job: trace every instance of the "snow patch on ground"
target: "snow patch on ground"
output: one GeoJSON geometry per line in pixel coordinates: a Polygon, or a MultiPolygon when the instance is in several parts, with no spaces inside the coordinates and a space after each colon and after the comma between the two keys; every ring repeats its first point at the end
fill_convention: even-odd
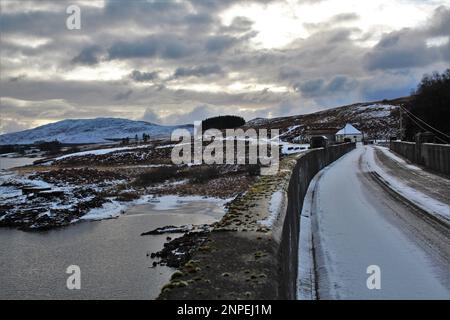
{"type": "Polygon", "coordinates": [[[10,174],[12,175],[5,175],[0,177],[0,184],[6,183],[8,182],[17,183],[28,186],[36,188],[55,188],[55,186],[46,182],[42,180],[36,179],[30,179],[26,176],[23,176],[15,174],[10,174]]]}
{"type": "Polygon", "coordinates": [[[103,207],[91,209],[88,213],[80,218],[80,220],[101,220],[106,219],[113,218],[117,217],[127,209],[127,207],[125,204],[115,201],[114,201],[106,203],[101,206],[103,207]]]}
{"type": "Polygon", "coordinates": [[[152,210],[162,211],[171,210],[182,206],[191,202],[196,202],[200,201],[217,203],[223,206],[232,199],[223,199],[210,197],[194,196],[188,196],[166,195],[158,197],[154,197],[153,195],[145,195],[134,201],[128,202],[121,202],[113,200],[111,202],[105,203],[102,207],[91,209],[87,214],[80,218],[80,220],[98,220],[109,219],[118,217],[127,210],[136,205],[149,204],[153,205],[152,210]]]}
{"type": "Polygon", "coordinates": [[[291,126],[287,128],[287,131],[286,131],[279,136],[279,137],[283,137],[287,136],[287,135],[301,127],[301,125],[293,125],[295,126],[291,126]]]}
{"type": "Polygon", "coordinates": [[[268,217],[264,220],[262,220],[258,221],[258,223],[266,227],[271,228],[278,217],[281,209],[284,203],[284,193],[282,190],[278,190],[272,194],[269,205],[269,213],[268,217]]]}
{"type": "Polygon", "coordinates": [[[6,186],[0,186],[0,200],[6,200],[12,198],[18,197],[22,195],[22,191],[14,187],[6,186]]]}
{"type": "Polygon", "coordinates": [[[369,112],[372,117],[380,117],[380,118],[389,116],[391,112],[391,110],[398,108],[398,107],[390,105],[378,104],[372,104],[374,105],[360,106],[357,108],[362,111],[369,112]]]}
{"type": "Polygon", "coordinates": [[[154,209],[162,211],[174,209],[179,207],[187,203],[192,202],[202,201],[207,202],[213,202],[224,205],[226,203],[230,201],[230,199],[226,199],[226,200],[218,198],[198,196],[186,196],[168,195],[157,197],[158,198],[153,198],[148,202],[154,204],[154,209]]]}
{"type": "Polygon", "coordinates": [[[77,157],[89,155],[102,155],[111,153],[119,151],[130,150],[138,149],[143,148],[147,148],[150,146],[148,145],[141,145],[143,146],[125,147],[109,148],[103,149],[99,149],[86,151],[69,154],[55,158],[55,160],[60,160],[65,159],[71,157],[77,157]]]}

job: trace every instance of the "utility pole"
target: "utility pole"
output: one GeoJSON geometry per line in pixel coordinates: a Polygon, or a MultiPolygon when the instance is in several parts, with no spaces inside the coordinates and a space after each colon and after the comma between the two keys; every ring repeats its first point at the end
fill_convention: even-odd
{"type": "Polygon", "coordinates": [[[402,142],[403,138],[403,115],[402,106],[399,106],[400,116],[400,139],[402,142]]]}

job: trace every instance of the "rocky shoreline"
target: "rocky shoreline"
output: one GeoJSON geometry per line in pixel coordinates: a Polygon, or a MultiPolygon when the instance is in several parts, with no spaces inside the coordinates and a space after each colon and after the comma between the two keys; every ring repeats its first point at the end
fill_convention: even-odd
{"type": "Polygon", "coordinates": [[[156,258],[160,260],[153,262],[153,267],[160,265],[167,266],[173,268],[178,268],[188,262],[191,258],[193,253],[200,249],[204,245],[208,238],[210,231],[200,231],[196,232],[187,232],[182,236],[165,243],[163,249],[157,252],[151,253],[151,258],[156,258]]]}

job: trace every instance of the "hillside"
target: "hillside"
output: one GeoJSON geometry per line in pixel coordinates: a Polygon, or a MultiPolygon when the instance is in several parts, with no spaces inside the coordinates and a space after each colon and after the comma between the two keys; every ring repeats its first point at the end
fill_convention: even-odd
{"type": "Polygon", "coordinates": [[[21,144],[32,144],[38,141],[50,141],[57,140],[63,143],[99,143],[106,142],[112,139],[134,138],[136,133],[141,140],[143,133],[149,134],[151,138],[165,138],[169,137],[172,131],[180,127],[174,126],[163,126],[143,121],[138,121],[116,118],[97,118],[93,119],[71,119],[45,125],[36,128],[14,133],[5,134],[0,136],[0,145],[21,144]]]}
{"type": "Polygon", "coordinates": [[[344,127],[346,123],[350,123],[364,133],[369,138],[376,139],[382,139],[397,135],[399,128],[399,111],[397,106],[406,104],[409,98],[407,97],[394,100],[363,103],[359,103],[325,110],[309,114],[268,119],[258,118],[248,122],[244,127],[261,128],[268,128],[279,129],[283,139],[288,141],[292,139],[306,135],[309,130],[338,130],[344,127]]]}
{"type": "MultiPolygon", "coordinates": [[[[368,137],[382,139],[397,135],[399,127],[399,112],[397,106],[406,104],[409,98],[401,98],[396,100],[361,103],[329,109],[314,113],[301,115],[268,119],[258,118],[245,123],[244,128],[269,128],[280,129],[283,139],[288,141],[305,135],[310,130],[318,130],[322,129],[339,131],[347,123],[351,123],[368,137]]],[[[191,126],[163,126],[143,121],[138,121],[116,118],[97,118],[95,119],[85,119],[65,120],[24,131],[0,135],[0,145],[17,144],[32,144],[38,141],[48,141],[57,140],[63,143],[102,143],[115,139],[128,138],[134,138],[136,134],[141,138],[143,133],[149,134],[151,138],[168,138],[173,130],[177,128],[191,126]]]]}

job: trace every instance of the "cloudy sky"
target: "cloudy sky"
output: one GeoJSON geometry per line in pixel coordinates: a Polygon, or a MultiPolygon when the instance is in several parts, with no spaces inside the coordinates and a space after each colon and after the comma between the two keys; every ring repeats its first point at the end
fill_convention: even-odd
{"type": "Polygon", "coordinates": [[[171,0],[161,1],[133,0],[45,1],[1,0],[0,28],[1,32],[0,62],[1,72],[0,86],[1,112],[0,133],[16,131],[68,118],[88,118],[107,116],[146,120],[163,124],[187,123],[220,114],[239,114],[247,119],[307,113],[339,105],[408,95],[425,72],[442,71],[450,66],[450,0],[376,0],[372,1],[350,0],[171,0]],[[75,3],[81,8],[81,30],[68,30],[66,7],[75,3]]]}

